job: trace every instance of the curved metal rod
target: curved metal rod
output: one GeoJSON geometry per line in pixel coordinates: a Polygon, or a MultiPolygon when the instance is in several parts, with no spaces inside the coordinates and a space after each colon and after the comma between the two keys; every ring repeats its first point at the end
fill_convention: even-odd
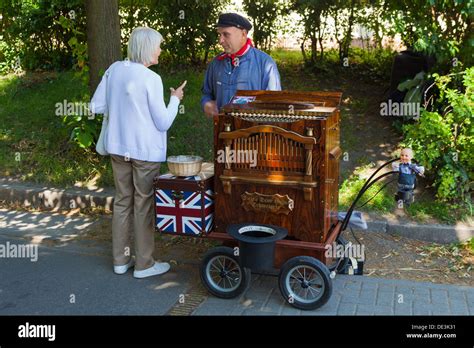
{"type": "MultiPolygon", "coordinates": [[[[341,231],[344,231],[347,227],[347,225],[349,221],[355,206],[364,193],[375,183],[386,176],[400,173],[397,171],[390,171],[379,176],[369,183],[369,181],[373,176],[374,175],[371,176],[361,190],[360,190],[358,195],[350,207],[344,219],[342,224],[341,231]]],[[[393,162],[393,159],[391,162],[387,162],[384,166],[389,163],[393,162]]],[[[382,167],[378,168],[381,169],[382,167]]]]}
{"type": "MultiPolygon", "coordinates": [[[[355,200],[358,201],[365,191],[367,187],[370,183],[371,179],[383,168],[389,164],[396,161],[400,159],[401,158],[395,158],[385,163],[381,166],[368,178],[359,192],[359,193],[355,200]]],[[[354,205],[352,207],[351,205],[352,211],[354,205]]],[[[347,227],[347,222],[346,225],[347,227]]]]}
{"type": "Polygon", "coordinates": [[[364,185],[361,189],[361,191],[364,190],[365,186],[367,186],[372,178],[383,168],[389,164],[394,162],[400,160],[400,158],[395,158],[385,163],[376,170],[367,180],[364,185]]]}
{"type": "Polygon", "coordinates": [[[377,194],[381,191],[387,186],[391,183],[398,179],[397,178],[393,179],[383,185],[372,197],[361,205],[355,208],[359,209],[366,205],[368,203],[374,198],[375,198],[377,194]]]}

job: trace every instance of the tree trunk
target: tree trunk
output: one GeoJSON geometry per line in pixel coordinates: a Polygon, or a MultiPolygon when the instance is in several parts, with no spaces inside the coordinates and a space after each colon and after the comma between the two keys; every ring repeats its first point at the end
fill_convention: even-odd
{"type": "Polygon", "coordinates": [[[304,37],[300,46],[304,62],[307,63],[308,61],[305,49],[305,43],[306,39],[304,37]]]}
{"type": "Polygon", "coordinates": [[[87,21],[87,38],[90,73],[89,84],[91,95],[94,93],[101,79],[101,74],[114,62],[121,59],[121,38],[118,8],[118,0],[85,0],[87,21]]]}
{"type": "Polygon", "coordinates": [[[312,33],[311,36],[311,63],[316,63],[317,59],[317,39],[314,33],[312,33]]]}
{"type": "Polygon", "coordinates": [[[322,61],[324,57],[324,51],[323,42],[323,38],[321,37],[317,40],[319,41],[320,49],[320,60],[322,61]]]}
{"type": "Polygon", "coordinates": [[[339,26],[338,17],[338,11],[337,8],[333,15],[334,21],[334,28],[335,32],[334,33],[335,41],[336,41],[338,45],[338,49],[339,59],[340,64],[343,64],[342,46],[342,42],[339,38],[339,29],[338,24],[339,26]]]}
{"type": "Polygon", "coordinates": [[[352,28],[355,16],[354,15],[355,0],[351,0],[351,10],[348,23],[348,27],[347,31],[345,35],[343,49],[343,55],[344,57],[348,57],[349,53],[349,51],[352,39],[352,28]]]}

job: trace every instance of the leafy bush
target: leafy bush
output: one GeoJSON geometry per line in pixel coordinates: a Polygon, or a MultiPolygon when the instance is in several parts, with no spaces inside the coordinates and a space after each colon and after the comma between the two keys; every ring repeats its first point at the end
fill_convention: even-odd
{"type": "Polygon", "coordinates": [[[277,32],[277,19],[283,15],[285,4],[280,0],[243,0],[243,5],[244,9],[252,21],[253,27],[253,36],[255,47],[267,51],[271,50],[273,39],[277,32]]]}
{"type": "Polygon", "coordinates": [[[4,41],[1,35],[0,36],[0,74],[5,74],[9,72],[19,70],[21,66],[21,62],[19,58],[18,51],[18,47],[19,43],[18,40],[12,41],[8,43],[4,41]]]}
{"type": "Polygon", "coordinates": [[[191,1],[169,0],[158,0],[156,9],[160,19],[159,27],[165,39],[164,45],[164,49],[169,51],[174,61],[178,64],[185,62],[190,62],[193,64],[205,63],[212,48],[216,46],[217,42],[217,34],[215,27],[219,15],[227,1],[211,0],[213,1],[191,1]]]}
{"type": "Polygon", "coordinates": [[[4,70],[12,70],[12,62],[20,62],[22,68],[30,70],[35,69],[51,69],[68,68],[72,66],[72,52],[67,43],[71,37],[71,33],[65,32],[58,21],[61,16],[74,18],[81,31],[85,31],[85,18],[82,0],[31,0],[27,1],[9,0],[0,0],[0,5],[2,41],[4,47],[0,48],[0,63],[4,70]]]}
{"type": "Polygon", "coordinates": [[[373,79],[378,78],[387,81],[390,79],[391,69],[396,52],[388,48],[379,48],[368,50],[355,47],[350,50],[348,63],[350,68],[359,72],[363,75],[368,76],[373,79]]]}
{"type": "Polygon", "coordinates": [[[462,89],[451,87],[455,76],[451,75],[441,76],[434,74],[435,81],[440,93],[437,103],[438,108],[433,111],[423,110],[418,122],[402,126],[405,133],[404,145],[411,146],[416,153],[416,158],[425,166],[427,174],[433,177],[438,199],[443,201],[454,200],[470,201],[469,192],[474,179],[474,68],[469,68],[462,74],[463,80],[462,89]]]}
{"type": "Polygon", "coordinates": [[[88,62],[88,51],[85,32],[82,32],[77,26],[77,22],[73,19],[62,16],[60,16],[58,22],[66,32],[72,35],[72,36],[67,43],[70,48],[74,63],[73,67],[76,71],[76,76],[79,77],[84,85],[87,86],[89,81],[89,68],[87,64],[88,62]]]}
{"type": "Polygon", "coordinates": [[[470,0],[401,0],[387,2],[386,9],[384,16],[390,23],[393,29],[392,34],[399,33],[406,45],[426,54],[435,56],[440,67],[447,67],[449,62],[455,58],[464,62],[467,66],[472,65],[473,57],[472,17],[474,9],[474,2],[470,0]]]}
{"type": "MultiPolygon", "coordinates": [[[[85,33],[80,31],[77,27],[77,22],[73,19],[62,16],[60,16],[58,22],[66,32],[72,35],[67,43],[71,49],[74,63],[75,75],[80,80],[84,87],[88,87],[89,75],[89,68],[87,64],[88,58],[87,46],[85,33]]],[[[85,116],[81,115],[72,115],[67,113],[63,117],[63,122],[68,129],[71,129],[71,135],[70,140],[83,149],[87,149],[94,145],[99,136],[102,122],[102,115],[85,116]]],[[[82,97],[82,101],[78,103],[84,107],[90,99],[89,93],[85,93],[82,97]]]]}
{"type": "Polygon", "coordinates": [[[164,39],[162,47],[164,51],[161,60],[169,64],[182,65],[188,63],[199,65],[205,63],[218,42],[215,27],[219,14],[230,0],[208,0],[204,1],[196,0],[151,0],[141,1],[138,7],[136,1],[120,0],[121,25],[125,33],[122,50],[126,51],[126,43],[130,34],[134,27],[142,25],[153,27],[163,35],[164,39]]]}
{"type": "Polygon", "coordinates": [[[102,115],[94,115],[94,117],[90,117],[78,115],[63,115],[63,122],[67,127],[72,129],[71,134],[70,140],[76,144],[79,148],[85,149],[89,148],[94,145],[99,136],[102,122],[102,115]]]}

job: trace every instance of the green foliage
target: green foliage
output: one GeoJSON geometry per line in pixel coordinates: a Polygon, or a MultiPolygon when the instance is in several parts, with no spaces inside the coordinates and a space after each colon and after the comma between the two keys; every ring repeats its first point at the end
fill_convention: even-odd
{"type": "Polygon", "coordinates": [[[243,8],[250,18],[253,25],[253,36],[255,47],[267,51],[271,50],[273,39],[277,32],[277,19],[283,15],[285,7],[285,3],[281,0],[243,0],[243,8]]]}
{"type": "Polygon", "coordinates": [[[21,67],[21,62],[18,55],[18,44],[19,44],[18,40],[13,41],[9,43],[3,41],[2,35],[0,35],[0,74],[5,74],[9,72],[19,71],[21,67]]]}
{"type": "Polygon", "coordinates": [[[208,0],[204,1],[194,0],[146,0],[138,1],[122,0],[120,3],[121,25],[124,30],[124,52],[126,52],[126,43],[131,32],[136,26],[145,25],[156,29],[164,36],[163,51],[161,61],[168,64],[181,65],[188,63],[195,65],[206,63],[210,53],[217,44],[217,34],[215,28],[219,14],[230,0],[208,0]]]}
{"type": "Polygon", "coordinates": [[[418,122],[404,126],[405,137],[404,142],[406,146],[411,146],[416,153],[416,158],[425,166],[427,174],[433,176],[438,198],[443,201],[456,200],[469,201],[470,186],[474,180],[474,120],[474,68],[469,68],[463,74],[463,90],[450,87],[453,81],[453,75],[438,76],[434,75],[436,83],[440,93],[437,103],[440,111],[423,111],[418,122]]]}
{"type": "Polygon", "coordinates": [[[60,116],[56,116],[56,103],[61,102],[65,99],[80,101],[87,92],[88,88],[83,85],[73,72],[65,72],[53,73],[49,72],[27,73],[21,76],[10,74],[0,78],[0,117],[2,124],[0,135],[0,175],[14,177],[24,180],[49,183],[65,186],[71,186],[80,181],[86,182],[91,180],[98,174],[98,185],[113,185],[113,177],[108,158],[103,158],[90,149],[83,149],[74,145],[69,141],[71,132],[69,128],[65,127],[60,116]]]}
{"type": "Polygon", "coordinates": [[[357,73],[362,76],[368,77],[373,80],[377,79],[385,81],[389,81],[391,72],[391,67],[393,64],[393,60],[396,52],[388,48],[387,49],[381,48],[377,48],[369,50],[355,47],[350,50],[348,62],[349,64],[347,68],[357,73]]]}
{"type": "MultiPolygon", "coordinates": [[[[383,38],[389,34],[389,28],[387,28],[386,22],[384,17],[384,13],[386,13],[386,9],[385,0],[372,0],[367,3],[369,4],[363,2],[357,12],[357,23],[361,25],[373,34],[373,44],[375,49],[380,50],[382,47],[382,42],[383,38]]],[[[368,40],[367,45],[367,49],[370,49],[371,44],[368,40]]]]}
{"type": "MultiPolygon", "coordinates": [[[[28,73],[22,77],[11,74],[0,78],[0,118],[2,122],[0,129],[0,176],[18,177],[23,180],[50,183],[65,186],[71,186],[78,182],[87,182],[98,176],[98,186],[113,186],[113,178],[109,158],[100,156],[91,148],[84,149],[70,142],[71,133],[76,124],[65,126],[61,117],[55,115],[55,104],[65,99],[81,102],[88,89],[73,72],[58,72],[60,73],[28,73]],[[16,152],[20,154],[21,160],[15,161],[16,152]],[[34,78],[34,85],[29,81],[34,78]],[[45,74],[49,77],[39,78],[45,74]]],[[[204,71],[190,68],[175,70],[166,70],[161,65],[152,67],[162,77],[165,88],[165,100],[168,101],[170,96],[169,87],[177,87],[183,80],[187,79],[186,95],[183,100],[184,112],[178,114],[168,134],[168,155],[193,154],[201,156],[207,161],[212,160],[213,122],[204,116],[200,107],[200,91],[204,71]]],[[[93,122],[100,124],[101,120],[97,114],[95,120],[88,120],[87,116],[82,116],[84,122],[93,122]]],[[[71,122],[75,121],[74,116],[67,119],[71,122]]],[[[87,144],[88,138],[83,138],[83,143],[87,144]]],[[[162,165],[162,171],[166,170],[166,166],[162,165]]]]}
{"type": "MultiPolygon", "coordinates": [[[[354,47],[350,47],[356,25],[361,25],[373,34],[372,41],[363,37],[364,50],[368,52],[375,48],[380,51],[384,37],[400,34],[407,45],[425,53],[435,55],[441,72],[447,72],[454,63],[462,62],[466,67],[471,66],[474,53],[474,37],[472,29],[472,18],[474,14],[474,2],[470,0],[403,0],[399,1],[379,0],[243,0],[243,8],[254,23],[253,36],[257,47],[267,50],[272,46],[276,32],[283,33],[289,25],[287,16],[293,13],[300,14],[304,32],[301,41],[301,50],[306,63],[317,68],[324,59],[325,45],[330,42],[337,43],[339,64],[344,64],[344,59],[349,58],[349,64],[354,47]]],[[[81,64],[79,58],[85,49],[85,13],[83,0],[0,0],[0,73],[17,70],[20,65],[24,69],[65,69],[81,64]],[[74,30],[64,27],[64,18],[74,22],[74,30]]],[[[164,36],[162,63],[177,65],[188,64],[199,65],[207,61],[218,49],[215,27],[218,15],[231,0],[119,0],[119,8],[123,55],[126,56],[126,44],[131,31],[138,26],[148,26],[159,30],[164,36]]]]}
{"type": "Polygon", "coordinates": [[[406,45],[424,53],[435,56],[440,67],[446,66],[454,57],[463,62],[468,66],[472,65],[474,49],[472,26],[472,18],[474,14],[474,2],[470,0],[402,0],[398,1],[387,1],[386,8],[384,15],[393,28],[392,33],[400,33],[406,45]]]}
{"type": "MultiPolygon", "coordinates": [[[[358,0],[330,0],[326,1],[298,0],[293,0],[291,9],[300,15],[304,31],[301,48],[304,59],[307,64],[315,66],[319,70],[325,70],[324,66],[320,68],[322,62],[324,64],[325,45],[329,41],[338,43],[338,60],[334,63],[345,66],[350,66],[352,62],[351,54],[358,48],[351,47],[353,37],[354,27],[358,24],[373,32],[373,45],[369,37],[363,38],[365,51],[370,56],[376,56],[387,51],[382,48],[382,39],[388,32],[381,16],[384,11],[384,5],[383,0],[366,1],[358,0]],[[310,41],[310,55],[306,54],[306,40],[310,41]],[[375,47],[375,54],[371,51],[375,47]]],[[[373,62],[377,64],[377,58],[373,62]]],[[[385,63],[384,59],[380,60],[385,63]]]]}
{"type": "MultiPolygon", "coordinates": [[[[84,87],[88,87],[89,78],[88,55],[86,39],[86,34],[77,28],[77,21],[73,18],[61,16],[57,21],[66,32],[71,34],[71,38],[67,42],[72,51],[72,55],[75,61],[74,66],[76,71],[75,76],[80,79],[84,87]]],[[[71,129],[71,135],[70,140],[82,149],[87,149],[94,145],[99,135],[102,122],[102,115],[97,115],[86,116],[66,113],[63,117],[63,122],[68,129],[71,129]]],[[[83,111],[89,111],[86,107],[90,98],[89,94],[85,93],[82,98],[82,102],[78,103],[82,106],[83,111]]]]}
{"type": "MultiPolygon", "coordinates": [[[[63,116],[63,122],[67,128],[67,129],[71,129],[70,141],[74,142],[78,147],[83,149],[87,149],[94,145],[100,133],[102,122],[102,115],[85,116],[77,115],[71,115],[67,114],[63,116]]],[[[80,103],[85,106],[86,102],[85,102],[80,103]]]]}
{"type": "Polygon", "coordinates": [[[89,68],[87,64],[88,62],[88,50],[86,40],[86,36],[84,32],[77,28],[77,21],[68,17],[60,16],[58,22],[66,32],[71,33],[72,37],[67,42],[72,51],[72,55],[75,60],[73,68],[76,70],[76,76],[79,77],[84,85],[87,86],[89,81],[89,68]]]}
{"type": "Polygon", "coordinates": [[[472,214],[465,205],[457,204],[449,204],[445,202],[439,202],[431,200],[427,200],[419,201],[417,200],[408,206],[405,206],[407,214],[417,221],[422,222],[434,217],[441,222],[450,224],[454,224],[458,221],[472,214]]]}
{"type": "MultiPolygon", "coordinates": [[[[365,207],[366,207],[379,212],[390,212],[395,206],[395,201],[393,197],[393,193],[389,191],[389,187],[382,188],[383,183],[377,182],[370,187],[359,200],[358,205],[359,206],[370,200],[365,207]]],[[[342,182],[339,192],[339,203],[341,209],[346,209],[352,204],[363,186],[366,180],[358,175],[352,175],[346,180],[342,182]]]]}
{"type": "Polygon", "coordinates": [[[83,0],[29,0],[25,1],[13,0],[0,0],[0,13],[2,17],[1,26],[1,32],[3,46],[0,50],[0,63],[4,71],[12,70],[15,64],[11,62],[19,62],[23,69],[49,69],[69,68],[72,64],[72,50],[67,44],[71,37],[71,33],[64,30],[58,22],[60,16],[74,18],[78,30],[84,31],[85,23],[83,4],[83,0]]]}
{"type": "Polygon", "coordinates": [[[304,35],[302,39],[301,49],[305,62],[312,64],[316,64],[317,61],[322,59],[324,54],[323,41],[326,35],[328,24],[327,19],[331,2],[330,0],[315,1],[309,0],[294,0],[292,4],[292,10],[297,12],[301,16],[302,20],[301,21],[304,27],[304,35]],[[309,57],[307,56],[305,48],[305,42],[309,39],[310,43],[311,53],[309,57]],[[319,46],[319,55],[318,52],[318,44],[319,46]]]}
{"type": "Polygon", "coordinates": [[[352,40],[353,27],[357,23],[363,24],[369,28],[372,28],[375,32],[377,41],[381,41],[381,38],[377,35],[379,31],[377,26],[370,26],[371,22],[378,23],[378,19],[374,16],[368,16],[365,19],[362,15],[362,11],[377,8],[376,1],[364,7],[361,6],[361,1],[357,0],[333,0],[328,3],[328,13],[334,21],[334,30],[330,35],[338,43],[339,59],[339,63],[344,65],[344,59],[349,57],[349,51],[352,40]]]}

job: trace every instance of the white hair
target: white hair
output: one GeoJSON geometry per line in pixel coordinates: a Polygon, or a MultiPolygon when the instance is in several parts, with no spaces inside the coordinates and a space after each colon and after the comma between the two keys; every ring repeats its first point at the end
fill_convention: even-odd
{"type": "Polygon", "coordinates": [[[402,148],[402,149],[400,153],[401,156],[402,152],[405,152],[406,153],[413,158],[414,154],[414,151],[410,148],[402,148]]]}
{"type": "Polygon", "coordinates": [[[154,60],[154,55],[159,47],[163,39],[162,35],[155,30],[147,27],[136,27],[132,32],[129,39],[128,46],[128,58],[130,61],[145,64],[149,64],[154,60]]]}

